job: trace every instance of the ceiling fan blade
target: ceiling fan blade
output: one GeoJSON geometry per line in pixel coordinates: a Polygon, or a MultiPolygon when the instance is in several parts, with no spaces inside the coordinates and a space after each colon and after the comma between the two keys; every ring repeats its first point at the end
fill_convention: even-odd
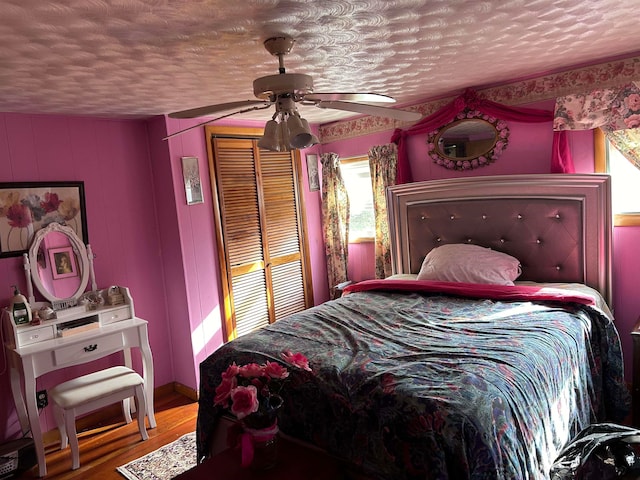
{"type": "Polygon", "coordinates": [[[230,116],[255,110],[258,110],[268,108],[271,106],[271,102],[257,102],[259,103],[263,103],[266,105],[258,105],[240,110],[236,111],[211,119],[205,121],[170,134],[163,138],[163,140],[167,140],[173,137],[181,134],[193,129],[203,126],[207,124],[230,116]]]}
{"type": "Polygon", "coordinates": [[[359,113],[370,115],[393,118],[404,121],[416,121],[423,117],[420,113],[391,108],[372,105],[339,101],[322,101],[317,104],[318,107],[349,111],[359,113]]]}
{"type": "Polygon", "coordinates": [[[168,116],[171,118],[182,119],[195,118],[210,115],[221,112],[250,106],[262,106],[267,107],[272,105],[272,102],[261,100],[246,100],[206,106],[170,113],[168,116]]]}
{"type": "Polygon", "coordinates": [[[342,101],[368,103],[395,103],[395,99],[389,96],[371,93],[312,93],[305,95],[303,101],[308,101],[316,103],[322,101],[342,101]]]}

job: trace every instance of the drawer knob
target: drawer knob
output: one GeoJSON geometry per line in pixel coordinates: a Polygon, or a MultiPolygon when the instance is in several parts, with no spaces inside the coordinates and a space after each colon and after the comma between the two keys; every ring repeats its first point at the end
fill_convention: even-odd
{"type": "Polygon", "coordinates": [[[97,344],[94,344],[84,347],[84,351],[87,352],[92,352],[96,350],[97,348],[97,344]]]}

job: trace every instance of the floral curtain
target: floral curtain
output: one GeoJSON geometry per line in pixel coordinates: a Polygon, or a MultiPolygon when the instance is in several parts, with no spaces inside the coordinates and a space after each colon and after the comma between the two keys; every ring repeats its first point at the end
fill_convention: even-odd
{"type": "Polygon", "coordinates": [[[615,148],[637,168],[640,169],[640,129],[636,128],[631,129],[621,130],[609,132],[605,134],[607,138],[615,148]]]}
{"type": "Polygon", "coordinates": [[[390,144],[372,147],[368,152],[373,194],[373,201],[375,224],[375,274],[378,279],[386,278],[392,274],[391,251],[386,203],[386,187],[396,184],[397,170],[397,147],[394,143],[390,144]]]}
{"type": "Polygon", "coordinates": [[[604,131],[607,139],[632,163],[640,169],[640,133],[638,129],[640,125],[640,89],[635,81],[619,87],[597,90],[587,93],[576,94],[557,98],[555,107],[554,122],[554,130],[584,130],[600,128],[604,131]]]}
{"type": "Polygon", "coordinates": [[[327,265],[328,283],[331,298],[335,298],[337,285],[348,280],[348,243],[350,207],[347,192],[341,175],[339,157],[334,153],[326,153],[321,155],[322,173],[322,221],[327,265]]]}
{"type": "MultiPolygon", "coordinates": [[[[417,123],[406,130],[396,129],[391,139],[392,142],[398,145],[398,165],[397,184],[407,183],[412,181],[406,145],[406,137],[418,134],[426,134],[451,122],[457,114],[466,109],[478,111],[482,113],[491,115],[501,120],[531,123],[551,122],[555,119],[553,112],[535,109],[511,107],[478,97],[475,91],[467,89],[463,94],[431,115],[423,118],[417,123]]],[[[553,138],[551,168],[551,173],[571,173],[575,171],[565,131],[555,131],[553,138]]]]}

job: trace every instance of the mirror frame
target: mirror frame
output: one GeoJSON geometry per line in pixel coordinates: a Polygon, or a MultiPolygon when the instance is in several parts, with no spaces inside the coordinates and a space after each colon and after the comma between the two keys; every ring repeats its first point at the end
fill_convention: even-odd
{"type": "Polygon", "coordinates": [[[429,133],[427,139],[428,154],[434,163],[448,169],[457,170],[468,170],[488,165],[494,162],[501,155],[508,145],[509,131],[507,122],[475,110],[471,111],[464,111],[460,113],[449,123],[436,130],[429,133]],[[496,139],[492,146],[482,155],[457,158],[446,155],[438,150],[438,141],[448,129],[465,121],[466,120],[482,120],[495,129],[496,133],[496,139]]]}
{"type": "MultiPolygon", "coordinates": [[[[25,266],[25,270],[31,277],[27,284],[31,286],[31,280],[40,293],[50,302],[55,310],[63,309],[77,305],[78,299],[82,296],[86,289],[91,275],[92,266],[87,252],[87,248],[71,227],[53,222],[46,227],[37,231],[33,239],[28,253],[29,269],[25,266]],[[47,234],[52,232],[57,232],[66,235],[76,255],[79,263],[78,268],[81,270],[80,275],[80,284],[77,290],[71,297],[65,298],[60,298],[53,295],[46,289],[41,280],[38,269],[37,255],[42,241],[47,234]]],[[[33,304],[35,300],[31,290],[29,293],[29,301],[33,304]]]]}

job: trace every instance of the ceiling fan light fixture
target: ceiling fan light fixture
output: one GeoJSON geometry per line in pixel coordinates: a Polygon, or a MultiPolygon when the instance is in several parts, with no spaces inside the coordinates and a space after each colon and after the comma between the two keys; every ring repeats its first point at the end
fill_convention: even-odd
{"type": "Polygon", "coordinates": [[[308,144],[300,148],[307,148],[320,143],[319,139],[314,135],[310,128],[309,124],[307,120],[301,117],[301,121],[303,126],[308,131],[310,135],[310,139],[308,144]]]}
{"type": "Polygon", "coordinates": [[[278,151],[284,152],[292,150],[292,147],[290,143],[290,137],[288,125],[286,121],[284,121],[284,115],[282,115],[281,123],[280,121],[279,126],[279,145],[280,147],[278,151]]]}
{"type": "Polygon", "coordinates": [[[287,124],[289,131],[289,140],[292,147],[300,149],[301,148],[306,148],[312,145],[313,137],[307,121],[296,114],[293,114],[288,117],[287,124]]]}
{"type": "Polygon", "coordinates": [[[270,120],[266,123],[263,136],[258,142],[258,147],[262,149],[274,151],[280,151],[281,145],[281,132],[280,125],[274,120],[270,120]]]}
{"type": "Polygon", "coordinates": [[[311,138],[312,136],[310,145],[306,146],[308,147],[306,148],[316,145],[320,143],[320,142],[317,136],[315,136],[312,132],[311,138]]]}

